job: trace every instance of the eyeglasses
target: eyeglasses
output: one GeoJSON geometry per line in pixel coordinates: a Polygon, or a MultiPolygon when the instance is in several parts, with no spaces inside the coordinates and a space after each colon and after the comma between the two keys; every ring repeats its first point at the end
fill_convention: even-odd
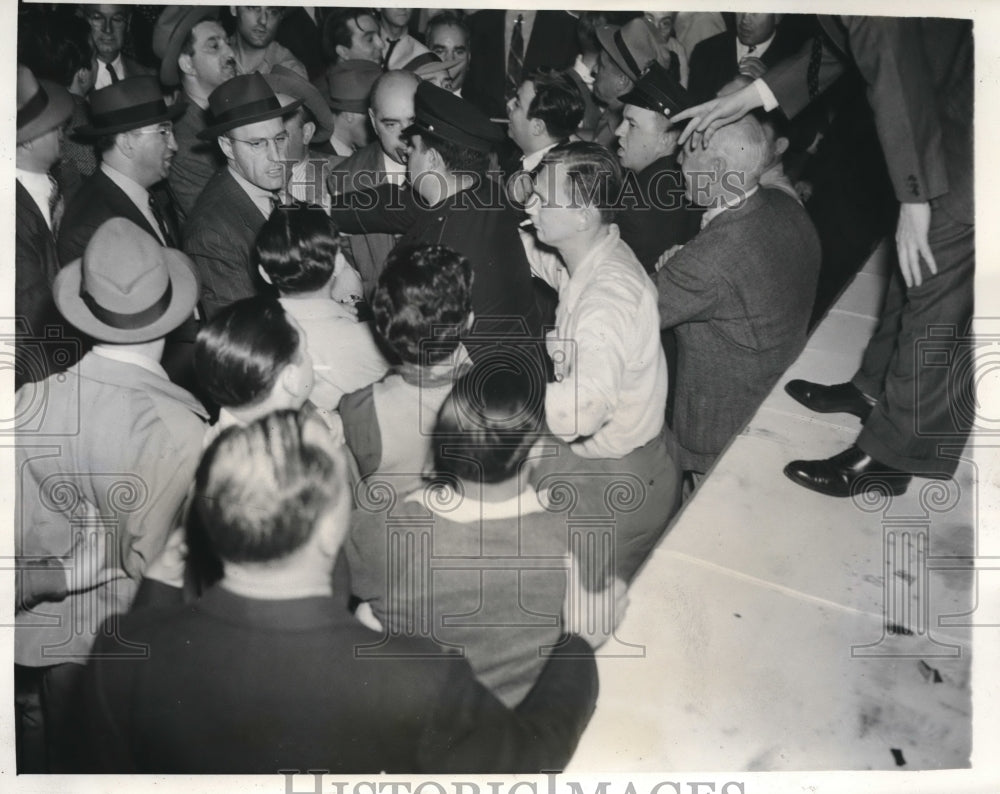
{"type": "Polygon", "coordinates": [[[276,150],[280,152],[288,143],[289,137],[286,133],[281,133],[271,138],[240,139],[227,136],[231,141],[244,143],[249,146],[252,152],[257,153],[263,153],[267,151],[269,143],[273,143],[276,150]]]}
{"type": "Polygon", "coordinates": [[[139,129],[131,131],[136,134],[157,134],[168,140],[175,133],[171,124],[162,124],[155,128],[151,129],[139,129]]]}
{"type": "Polygon", "coordinates": [[[120,13],[116,13],[110,16],[107,16],[97,10],[86,14],[86,18],[90,25],[94,27],[104,27],[105,23],[110,23],[116,27],[124,27],[128,20],[127,15],[120,13]]]}

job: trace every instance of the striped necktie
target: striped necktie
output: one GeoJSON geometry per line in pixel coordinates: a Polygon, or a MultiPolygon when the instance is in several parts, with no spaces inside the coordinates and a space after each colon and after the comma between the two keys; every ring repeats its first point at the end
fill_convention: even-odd
{"type": "Polygon", "coordinates": [[[523,24],[523,14],[518,14],[512,32],[507,61],[506,86],[505,98],[509,100],[516,94],[520,85],[522,76],[524,55],[523,24]]]}

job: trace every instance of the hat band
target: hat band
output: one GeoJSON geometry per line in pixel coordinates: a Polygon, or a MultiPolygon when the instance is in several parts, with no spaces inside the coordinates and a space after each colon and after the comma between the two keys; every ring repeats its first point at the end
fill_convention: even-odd
{"type": "Polygon", "coordinates": [[[93,128],[109,128],[125,125],[146,123],[149,119],[158,117],[167,113],[167,107],[162,98],[155,101],[136,105],[107,112],[97,113],[92,111],[93,128]]]}
{"type": "Polygon", "coordinates": [[[17,111],[16,118],[17,129],[20,129],[40,116],[48,104],[48,94],[40,84],[38,90],[25,104],[22,108],[17,111]]]}
{"type": "Polygon", "coordinates": [[[214,116],[213,126],[220,126],[228,124],[233,121],[239,121],[262,113],[280,110],[281,106],[276,97],[272,96],[231,108],[214,116]]]}
{"type": "Polygon", "coordinates": [[[620,27],[614,34],[613,38],[626,64],[632,71],[635,77],[638,78],[642,71],[639,67],[625,43],[622,34],[620,27]]]}
{"type": "Polygon", "coordinates": [[[162,317],[171,303],[172,295],[172,282],[168,281],[167,288],[161,297],[149,307],[136,313],[122,313],[109,310],[99,305],[86,289],[81,281],[80,297],[94,317],[106,325],[121,330],[133,330],[143,328],[151,325],[162,317]]]}

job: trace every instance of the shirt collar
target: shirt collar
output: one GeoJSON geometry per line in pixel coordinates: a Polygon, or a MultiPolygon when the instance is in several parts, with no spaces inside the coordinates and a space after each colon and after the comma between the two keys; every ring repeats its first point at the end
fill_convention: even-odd
{"type": "Polygon", "coordinates": [[[718,206],[711,207],[706,209],[702,217],[701,224],[703,230],[708,224],[712,220],[727,210],[740,206],[758,191],[760,185],[756,185],[751,189],[742,195],[741,200],[734,204],[730,205],[723,204],[718,206]]]}
{"type": "Polygon", "coordinates": [[[487,502],[476,499],[468,495],[460,495],[449,485],[439,485],[435,484],[411,493],[406,500],[424,504],[432,512],[457,523],[477,523],[482,520],[503,520],[516,518],[533,513],[545,512],[546,508],[530,483],[518,494],[502,502],[487,502]]]}
{"type": "Polygon", "coordinates": [[[407,166],[397,162],[386,154],[384,150],[380,150],[382,155],[384,170],[387,182],[400,186],[405,181],[407,173],[407,166]]]}
{"type": "MultiPolygon", "coordinates": [[[[760,59],[774,41],[777,30],[766,40],[756,45],[752,56],[760,59]]],[[[737,37],[736,41],[737,53],[737,60],[738,62],[748,55],[749,47],[742,43],[737,37]]]]}
{"type": "Polygon", "coordinates": [[[546,153],[557,145],[557,142],[553,142],[545,147],[533,153],[526,155],[522,158],[522,168],[526,171],[532,171],[541,161],[546,153]]]}
{"type": "Polygon", "coordinates": [[[610,251],[617,247],[620,241],[620,231],[618,225],[613,223],[609,225],[609,231],[605,238],[598,242],[589,255],[576,269],[571,275],[559,296],[560,306],[564,306],[566,310],[572,311],[576,301],[586,285],[590,270],[607,258],[610,251]]]}
{"type": "Polygon", "coordinates": [[[283,308],[297,320],[315,320],[335,318],[348,320],[344,315],[344,310],[331,298],[293,298],[283,297],[278,300],[283,308]]]}
{"type": "Polygon", "coordinates": [[[101,357],[138,366],[164,379],[169,380],[167,373],[157,361],[128,349],[98,343],[93,346],[92,352],[101,357]]]}
{"type": "Polygon", "coordinates": [[[277,198],[276,194],[270,191],[265,190],[250,182],[243,177],[230,165],[228,169],[234,179],[263,214],[265,218],[270,217],[272,210],[272,200],[277,198]]]}

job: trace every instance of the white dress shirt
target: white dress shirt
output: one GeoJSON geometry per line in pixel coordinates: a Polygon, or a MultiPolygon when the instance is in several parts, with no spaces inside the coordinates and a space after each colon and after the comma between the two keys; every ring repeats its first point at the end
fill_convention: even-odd
{"type": "MultiPolygon", "coordinates": [[[[100,89],[112,84],[112,80],[105,61],[97,59],[97,73],[94,88],[94,90],[100,89]]],[[[124,79],[126,76],[123,61],[120,53],[111,63],[119,80],[124,79]]]]}
{"type": "Polygon", "coordinates": [[[53,186],[47,173],[34,172],[16,168],[15,172],[17,181],[23,186],[36,204],[50,230],[52,230],[52,222],[50,210],[50,203],[53,186]]]}
{"type": "Polygon", "coordinates": [[[152,228],[157,239],[162,245],[166,245],[157,220],[150,207],[148,190],[129,177],[110,166],[106,163],[102,162],[100,166],[102,172],[122,190],[139,210],[152,228]]]}

